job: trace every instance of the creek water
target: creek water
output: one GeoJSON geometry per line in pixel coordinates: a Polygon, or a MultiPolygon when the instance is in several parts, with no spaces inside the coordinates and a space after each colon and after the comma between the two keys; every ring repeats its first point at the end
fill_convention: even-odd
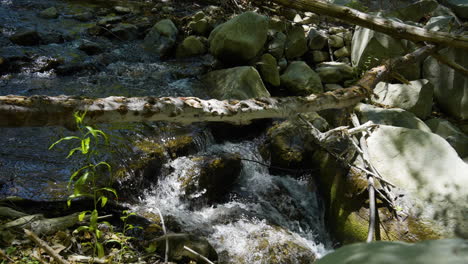
{"type": "MultiPolygon", "coordinates": [[[[102,97],[114,95],[127,96],[190,96],[207,97],[197,78],[211,60],[207,58],[180,61],[162,61],[144,51],[139,40],[121,42],[104,38],[92,39],[102,45],[104,51],[101,55],[89,56],[77,49],[82,39],[90,37],[85,34],[90,22],[79,22],[69,17],[72,13],[92,11],[107,5],[106,1],[49,1],[0,0],[0,56],[20,62],[17,71],[0,73],[0,95],[74,95],[94,97],[102,97]],[[21,28],[31,28],[43,33],[55,32],[70,37],[66,42],[31,46],[19,46],[9,42],[8,37],[21,28]],[[60,58],[65,63],[82,63],[90,66],[84,70],[68,75],[58,75],[52,70],[45,70],[43,66],[50,58],[60,58]],[[38,18],[37,11],[55,5],[62,14],[58,19],[48,20],[38,18]]],[[[131,206],[139,213],[154,212],[158,208],[165,215],[174,217],[184,231],[205,236],[218,252],[225,263],[305,263],[304,258],[324,255],[332,246],[324,221],[322,205],[317,193],[309,187],[307,177],[300,179],[270,174],[257,149],[260,139],[215,143],[208,129],[203,139],[197,141],[199,154],[238,153],[243,157],[241,175],[229,194],[230,200],[214,205],[191,206],[183,199],[184,191],[177,179],[189,170],[194,170],[195,165],[188,157],[178,157],[164,164],[173,171],[161,178],[155,186],[141,194],[139,203],[131,206]]],[[[75,168],[79,160],[73,159],[66,160],[66,146],[55,151],[47,150],[51,143],[71,132],[59,127],[43,127],[39,128],[0,128],[0,197],[17,196],[39,200],[62,199],[68,195],[66,185],[71,170],[75,168]]],[[[130,137],[145,138],[134,126],[131,130],[108,130],[130,137]]],[[[134,3],[138,1],[122,1],[134,3]]]]}

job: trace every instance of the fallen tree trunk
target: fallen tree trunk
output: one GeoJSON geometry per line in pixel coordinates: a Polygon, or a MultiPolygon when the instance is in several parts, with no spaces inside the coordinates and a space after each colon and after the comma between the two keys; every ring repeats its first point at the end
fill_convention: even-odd
{"type": "Polygon", "coordinates": [[[206,122],[228,122],[240,124],[246,124],[255,119],[272,118],[287,118],[298,113],[318,111],[328,109],[338,109],[352,106],[371,95],[373,89],[377,83],[383,80],[399,65],[413,63],[438,49],[434,46],[430,45],[421,48],[405,56],[393,59],[382,65],[369,70],[356,85],[335,91],[301,97],[279,97],[259,98],[243,100],[204,100],[193,97],[165,97],[161,98],[149,97],[111,97],[94,99],[69,96],[34,96],[28,97],[11,95],[7,96],[0,96],[0,127],[43,126],[62,126],[74,128],[73,111],[87,111],[86,124],[129,122],[164,121],[183,123],[206,122]]]}
{"type": "Polygon", "coordinates": [[[409,25],[384,18],[357,11],[357,10],[348,7],[331,4],[325,1],[311,0],[273,0],[273,2],[283,6],[303,11],[310,11],[322,15],[333,17],[349,23],[357,25],[387,34],[393,37],[401,39],[406,39],[415,42],[427,42],[452,47],[460,48],[468,50],[468,36],[460,35],[455,35],[444,32],[431,31],[418,27],[409,25]]]}

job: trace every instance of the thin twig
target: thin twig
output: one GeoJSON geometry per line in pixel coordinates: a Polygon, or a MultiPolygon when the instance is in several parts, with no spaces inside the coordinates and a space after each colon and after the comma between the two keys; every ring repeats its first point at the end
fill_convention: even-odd
{"type": "Polygon", "coordinates": [[[430,54],[430,55],[443,64],[444,64],[458,72],[462,74],[466,77],[468,77],[468,69],[467,69],[463,66],[443,56],[437,52],[434,52],[430,54]]]}
{"type": "MultiPolygon", "coordinates": [[[[375,196],[375,190],[374,179],[372,175],[369,175],[368,180],[369,204],[369,222],[368,235],[366,241],[367,243],[372,242],[375,232],[376,213],[375,196]]],[[[368,149],[365,137],[366,132],[361,132],[360,145],[363,154],[362,154],[364,161],[368,164],[370,164],[369,155],[368,149]]],[[[359,120],[355,114],[351,112],[351,118],[352,122],[355,127],[359,127],[360,125],[359,120]]],[[[369,166],[369,167],[372,172],[372,166],[369,166]]]]}
{"type": "Polygon", "coordinates": [[[163,230],[165,238],[166,245],[165,250],[165,264],[169,263],[168,262],[169,244],[167,233],[163,217],[159,208],[156,208],[157,211],[160,217],[161,223],[163,230]]]}
{"type": "Polygon", "coordinates": [[[14,263],[13,259],[11,259],[1,248],[0,250],[0,257],[4,258],[8,261],[14,263]]]}
{"type": "Polygon", "coordinates": [[[210,264],[214,264],[214,263],[204,256],[190,248],[184,245],[184,249],[194,254],[199,257],[205,261],[210,264]]]}
{"type": "Polygon", "coordinates": [[[44,241],[31,231],[27,229],[23,229],[27,237],[34,242],[40,247],[43,249],[60,264],[70,264],[69,262],[64,259],[56,252],[44,241]]]}

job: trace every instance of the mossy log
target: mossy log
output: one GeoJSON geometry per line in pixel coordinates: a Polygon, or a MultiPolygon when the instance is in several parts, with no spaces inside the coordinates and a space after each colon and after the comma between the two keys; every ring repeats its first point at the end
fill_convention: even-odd
{"type": "Polygon", "coordinates": [[[328,92],[301,97],[278,97],[258,98],[242,100],[205,100],[194,97],[164,97],[160,98],[150,97],[111,97],[94,99],[69,96],[33,96],[29,97],[12,95],[0,96],[0,127],[43,126],[64,126],[73,129],[74,123],[73,112],[82,111],[87,113],[85,122],[88,124],[103,123],[162,121],[176,122],[185,124],[197,122],[227,122],[239,124],[247,124],[256,119],[273,118],[288,118],[298,113],[313,112],[328,109],[338,109],[352,106],[371,95],[376,84],[388,77],[390,73],[400,65],[413,63],[424,57],[429,53],[438,49],[434,45],[427,45],[407,55],[390,60],[383,65],[373,68],[365,73],[355,86],[328,92]]]}

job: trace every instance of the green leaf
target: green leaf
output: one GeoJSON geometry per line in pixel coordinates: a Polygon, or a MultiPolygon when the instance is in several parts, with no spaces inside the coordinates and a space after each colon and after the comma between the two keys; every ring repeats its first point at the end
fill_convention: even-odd
{"type": "Polygon", "coordinates": [[[78,220],[80,221],[83,221],[87,213],[91,212],[89,211],[85,211],[81,212],[78,216],[78,220]]]}
{"type": "Polygon", "coordinates": [[[90,227],[91,227],[95,229],[97,228],[98,216],[98,212],[95,208],[91,213],[90,222],[90,227]]]}
{"type": "Polygon", "coordinates": [[[79,151],[82,149],[78,147],[76,148],[75,148],[71,150],[70,151],[66,158],[68,159],[70,157],[77,151],[79,151]]]}
{"type": "Polygon", "coordinates": [[[100,197],[101,201],[101,207],[104,207],[106,204],[108,200],[108,198],[104,196],[102,196],[100,197]]]}
{"type": "Polygon", "coordinates": [[[98,229],[95,230],[96,238],[100,239],[102,236],[102,232],[98,229]]]}
{"type": "Polygon", "coordinates": [[[94,166],[97,167],[102,165],[107,167],[109,171],[109,173],[112,169],[111,165],[109,163],[102,161],[100,162],[94,166]]]}
{"type": "Polygon", "coordinates": [[[81,141],[81,150],[83,154],[87,154],[89,152],[90,146],[90,138],[88,137],[86,138],[85,139],[81,141]]]}
{"type": "Polygon", "coordinates": [[[100,191],[106,191],[110,192],[114,194],[117,199],[118,197],[116,190],[112,188],[108,187],[104,187],[97,190],[100,191]]]}
{"type": "Polygon", "coordinates": [[[104,257],[105,253],[104,255],[104,249],[103,245],[99,242],[96,242],[95,247],[96,245],[97,253],[98,257],[100,258],[104,257]]]}
{"type": "Polygon", "coordinates": [[[147,253],[152,253],[156,251],[156,245],[154,243],[150,244],[146,249],[145,247],[145,250],[147,253]]]}
{"type": "Polygon", "coordinates": [[[76,136],[70,136],[62,138],[50,145],[49,150],[53,148],[56,145],[63,141],[71,140],[72,139],[76,139],[80,140],[80,138],[76,136]]]}
{"type": "Polygon", "coordinates": [[[89,226],[83,225],[84,226],[80,226],[73,231],[73,233],[78,233],[82,231],[87,231],[91,228],[89,226]]]}

